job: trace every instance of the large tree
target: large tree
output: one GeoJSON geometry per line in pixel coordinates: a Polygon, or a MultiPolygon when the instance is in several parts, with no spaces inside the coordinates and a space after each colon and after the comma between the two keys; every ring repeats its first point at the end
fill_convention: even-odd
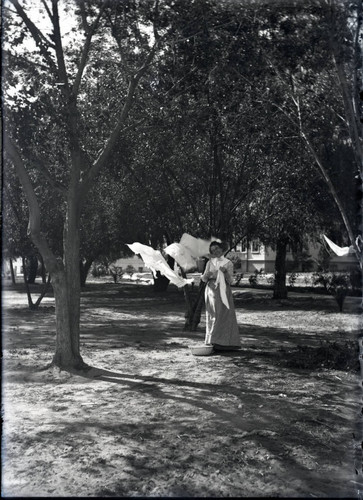
{"type": "Polygon", "coordinates": [[[156,15],[157,3],[131,1],[120,3],[106,1],[72,2],[22,2],[11,0],[5,9],[5,122],[4,147],[6,156],[11,158],[21,182],[29,207],[29,232],[34,243],[39,250],[51,275],[55,298],[56,320],[56,348],[53,363],[61,367],[84,367],[80,351],[79,335],[80,319],[80,224],[82,211],[91,187],[100,171],[106,167],[112,151],[127,125],[130,110],[137,101],[137,90],[141,79],[150,69],[159,41],[156,31],[152,34],[153,19],[156,15]],[[42,218],[46,216],[41,210],[36,186],[44,182],[61,196],[63,219],[63,254],[60,258],[52,248],[43,231],[42,218]],[[25,108],[29,114],[26,131],[19,119],[19,113],[25,108]],[[100,112],[100,123],[88,119],[91,109],[93,117],[95,106],[100,112]]]}

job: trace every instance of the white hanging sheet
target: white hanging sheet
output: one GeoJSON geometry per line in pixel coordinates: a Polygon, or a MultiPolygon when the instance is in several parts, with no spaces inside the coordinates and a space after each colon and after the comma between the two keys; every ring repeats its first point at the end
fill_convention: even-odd
{"type": "Polygon", "coordinates": [[[189,249],[179,243],[172,243],[171,245],[167,246],[164,250],[167,254],[171,256],[180,266],[185,272],[196,267],[196,258],[192,256],[192,255],[189,249]]]}
{"type": "Polygon", "coordinates": [[[354,252],[354,250],[352,246],[350,247],[340,247],[334,243],[328,238],[324,235],[323,236],[324,238],[327,243],[334,253],[340,257],[346,256],[349,254],[354,252]]]}
{"type": "Polygon", "coordinates": [[[193,282],[195,280],[192,278],[188,279],[184,279],[172,270],[160,252],[161,251],[155,250],[149,246],[142,244],[138,242],[134,242],[134,243],[126,245],[136,254],[140,254],[141,257],[146,266],[150,268],[155,278],[156,276],[156,271],[160,271],[160,273],[167,277],[170,281],[178,287],[182,287],[193,282]]]}
{"type": "Polygon", "coordinates": [[[205,240],[200,238],[196,238],[186,233],[184,233],[181,238],[179,244],[187,248],[192,256],[196,258],[208,256],[209,252],[209,246],[212,241],[216,241],[220,242],[219,239],[213,237],[209,240],[205,240]]]}

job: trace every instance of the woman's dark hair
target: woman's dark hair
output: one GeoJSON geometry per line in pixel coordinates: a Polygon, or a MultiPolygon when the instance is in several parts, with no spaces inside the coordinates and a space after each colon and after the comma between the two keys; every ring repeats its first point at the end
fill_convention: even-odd
{"type": "Polygon", "coordinates": [[[211,252],[212,247],[216,246],[220,248],[222,250],[223,250],[223,246],[222,243],[221,243],[217,241],[213,241],[210,243],[209,250],[211,252]]]}

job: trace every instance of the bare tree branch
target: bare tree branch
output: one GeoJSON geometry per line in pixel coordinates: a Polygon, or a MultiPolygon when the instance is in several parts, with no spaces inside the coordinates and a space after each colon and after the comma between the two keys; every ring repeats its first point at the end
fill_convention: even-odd
{"type": "Polygon", "coordinates": [[[85,4],[84,0],[77,0],[77,3],[80,10],[82,24],[84,31],[86,34],[88,33],[89,25],[88,25],[86,13],[85,8],[85,4]]]}
{"type": "Polygon", "coordinates": [[[91,41],[96,29],[103,14],[105,7],[108,2],[105,2],[100,9],[97,17],[90,28],[88,26],[86,39],[84,44],[80,61],[76,77],[71,90],[73,96],[77,96],[79,88],[84,71],[87,62],[89,51],[90,51],[91,41]]]}
{"type": "Polygon", "coordinates": [[[126,75],[129,76],[131,73],[124,50],[123,50],[120,38],[117,35],[115,24],[112,19],[111,13],[107,13],[106,15],[108,20],[109,20],[111,28],[111,33],[118,47],[119,52],[122,64],[124,65],[126,75]]]}
{"type": "Polygon", "coordinates": [[[47,49],[52,46],[50,43],[36,26],[29,18],[23,8],[19,4],[18,0],[10,0],[14,6],[18,15],[19,15],[28,29],[32,36],[43,57],[45,58],[48,64],[50,69],[56,77],[58,75],[58,71],[55,63],[52,58],[47,49]]]}
{"type": "Polygon", "coordinates": [[[203,227],[202,223],[201,223],[199,215],[192,197],[191,196],[188,187],[184,187],[183,185],[177,177],[174,171],[169,166],[164,163],[163,166],[164,168],[174,180],[176,184],[183,193],[188,202],[192,210],[194,216],[197,223],[200,227],[203,227]]]}
{"type": "Polygon", "coordinates": [[[52,17],[54,38],[56,55],[58,66],[58,75],[60,82],[64,83],[64,86],[61,87],[62,90],[66,95],[69,99],[69,84],[68,77],[65,64],[60,29],[58,7],[58,0],[52,0],[53,13],[52,17]]]}
{"type": "Polygon", "coordinates": [[[151,64],[152,61],[156,52],[159,43],[155,43],[153,47],[151,49],[144,63],[136,72],[133,77],[138,83],[139,81],[151,64]]]}
{"type": "Polygon", "coordinates": [[[52,14],[45,0],[41,0],[42,3],[51,21],[53,19],[52,16],[52,14]]]}
{"type": "Polygon", "coordinates": [[[347,115],[347,121],[350,134],[352,140],[354,145],[354,152],[358,166],[361,176],[363,175],[363,152],[362,137],[360,136],[359,129],[362,127],[359,123],[359,117],[355,111],[353,105],[353,101],[349,93],[348,86],[345,74],[341,63],[338,63],[336,58],[333,53],[333,58],[334,62],[337,72],[342,94],[343,99],[347,115]]]}
{"type": "Polygon", "coordinates": [[[130,81],[127,94],[126,99],[118,120],[105,146],[93,164],[87,172],[81,185],[81,190],[80,195],[82,199],[89,188],[93,180],[102,168],[109,156],[114,146],[118,139],[123,128],[132,105],[134,96],[140,80],[143,75],[146,71],[152,60],[157,49],[157,44],[155,44],[150,51],[142,67],[135,74],[130,81]]]}

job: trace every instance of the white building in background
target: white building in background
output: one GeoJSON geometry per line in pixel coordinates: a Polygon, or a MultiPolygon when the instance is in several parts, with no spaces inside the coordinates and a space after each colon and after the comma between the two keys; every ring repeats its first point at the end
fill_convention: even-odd
{"type": "Polygon", "coordinates": [[[141,257],[137,255],[134,255],[134,256],[117,259],[113,264],[113,265],[122,269],[124,272],[128,266],[132,266],[134,268],[135,272],[148,272],[149,268],[145,265],[141,257]]]}

